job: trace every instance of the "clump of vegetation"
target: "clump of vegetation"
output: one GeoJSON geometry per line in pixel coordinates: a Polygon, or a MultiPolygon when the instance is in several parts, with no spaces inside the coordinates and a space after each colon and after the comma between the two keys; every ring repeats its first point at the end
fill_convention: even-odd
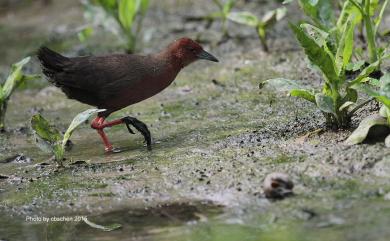
{"type": "MultiPolygon", "coordinates": [[[[365,105],[368,101],[357,104],[358,96],[356,86],[364,83],[372,77],[376,77],[380,68],[381,62],[390,56],[385,54],[385,50],[377,47],[375,41],[376,34],[369,29],[378,26],[383,16],[383,10],[387,4],[387,0],[383,5],[379,17],[373,20],[367,9],[362,10],[360,4],[352,0],[347,0],[344,4],[342,10],[338,19],[335,18],[331,1],[325,0],[312,1],[308,0],[300,0],[299,2],[306,15],[310,16],[311,22],[304,21],[297,25],[290,24],[291,28],[309,60],[322,74],[324,81],[321,90],[306,89],[301,87],[296,81],[281,78],[268,80],[261,84],[261,88],[266,83],[271,84],[283,91],[288,91],[290,95],[305,99],[313,103],[321,110],[325,117],[327,125],[336,128],[347,127],[353,114],[360,108],[365,105]],[[366,66],[360,58],[353,61],[353,57],[357,55],[354,46],[355,28],[363,20],[365,22],[370,61],[366,66]],[[363,15],[361,19],[357,18],[357,14],[363,15]]],[[[367,0],[364,3],[368,9],[370,1],[367,0]]]]}
{"type": "Polygon", "coordinates": [[[232,9],[235,5],[236,4],[236,0],[227,0],[223,2],[224,1],[218,0],[211,0],[218,9],[218,11],[213,12],[205,16],[195,17],[188,17],[187,20],[190,21],[205,21],[207,22],[207,26],[205,27],[209,28],[216,20],[221,20],[222,22],[222,27],[223,37],[229,36],[228,35],[228,31],[227,24],[228,16],[232,9]]]}
{"type": "MultiPolygon", "coordinates": [[[[135,52],[142,28],[142,24],[149,7],[149,0],[90,0],[85,3],[86,12],[85,15],[97,25],[100,25],[109,30],[119,34],[119,36],[125,37],[127,52],[131,53],[135,52]],[[112,25],[107,23],[107,16],[115,21],[119,27],[119,31],[113,31],[112,25]],[[102,14],[97,11],[96,7],[103,11],[105,16],[101,16],[102,14]]],[[[78,35],[80,40],[84,41],[93,34],[93,29],[90,27],[86,27],[81,30],[78,35]]]]}
{"type": "Polygon", "coordinates": [[[5,130],[5,116],[7,109],[7,105],[10,98],[15,89],[19,86],[26,81],[34,79],[39,78],[39,75],[30,75],[24,74],[22,70],[23,66],[29,62],[31,57],[27,57],[12,65],[11,68],[10,73],[8,77],[5,81],[3,85],[0,85],[0,130],[1,132],[5,130]]]}
{"type": "Polygon", "coordinates": [[[105,110],[93,109],[89,109],[78,114],[73,120],[64,134],[63,136],[60,131],[54,127],[43,117],[39,114],[32,116],[31,122],[31,126],[33,130],[37,146],[42,150],[46,152],[54,154],[55,160],[61,167],[63,162],[67,143],[75,129],[81,124],[85,122],[92,115],[105,110]]]}
{"type": "Polygon", "coordinates": [[[378,0],[349,0],[345,2],[342,11],[341,20],[345,19],[349,16],[354,16],[354,20],[356,24],[361,24],[361,33],[364,25],[366,32],[366,36],[368,48],[370,63],[377,61],[379,56],[383,50],[383,49],[377,47],[376,40],[378,34],[378,30],[381,22],[384,15],[385,10],[388,4],[389,0],[384,0],[381,7],[378,0]],[[380,10],[378,15],[375,14],[380,6],[380,10]]]}
{"type": "MultiPolygon", "coordinates": [[[[377,126],[384,126],[390,128],[390,73],[386,73],[378,82],[372,80],[373,85],[365,84],[357,85],[356,88],[364,92],[375,99],[382,104],[379,114],[374,114],[369,116],[362,120],[358,127],[346,141],[346,143],[351,145],[358,144],[362,142],[366,139],[371,128],[377,126]]],[[[390,135],[388,135],[385,140],[386,147],[390,147],[390,135]]]]}
{"type": "Polygon", "coordinates": [[[225,2],[224,3],[219,0],[213,0],[214,4],[218,7],[219,11],[211,13],[211,14],[206,17],[208,19],[211,21],[213,21],[217,19],[221,19],[222,21],[222,28],[223,34],[224,36],[228,35],[227,24],[227,22],[228,16],[234,6],[236,2],[235,0],[228,0],[225,2]]]}
{"type": "Polygon", "coordinates": [[[263,47],[264,51],[268,52],[269,50],[267,43],[267,30],[277,22],[284,18],[286,14],[287,10],[285,7],[283,7],[267,12],[262,19],[257,18],[255,15],[249,12],[233,12],[228,15],[228,18],[232,21],[237,23],[242,24],[255,28],[255,29],[263,47]]]}

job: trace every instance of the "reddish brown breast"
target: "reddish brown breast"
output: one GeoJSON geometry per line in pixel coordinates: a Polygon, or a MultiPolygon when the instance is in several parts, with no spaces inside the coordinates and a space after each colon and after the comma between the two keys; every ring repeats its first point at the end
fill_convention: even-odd
{"type": "Polygon", "coordinates": [[[105,108],[111,110],[111,112],[121,109],[149,98],[157,94],[163,90],[171,84],[174,80],[179,72],[181,68],[172,64],[164,59],[157,58],[153,57],[153,66],[149,72],[143,78],[138,80],[136,83],[132,82],[127,86],[123,87],[123,90],[118,93],[115,97],[107,101],[105,108]]]}

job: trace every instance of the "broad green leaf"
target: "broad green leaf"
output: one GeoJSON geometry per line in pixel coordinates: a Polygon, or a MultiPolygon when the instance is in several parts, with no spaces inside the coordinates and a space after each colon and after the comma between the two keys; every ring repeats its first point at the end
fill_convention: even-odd
{"type": "Polygon", "coordinates": [[[321,29],[311,24],[307,23],[304,23],[300,24],[300,27],[306,31],[309,37],[310,36],[319,46],[323,47],[326,43],[327,38],[329,37],[329,33],[324,31],[321,29]]]}
{"type": "Polygon", "coordinates": [[[2,88],[1,100],[2,99],[3,100],[7,99],[11,95],[15,88],[17,88],[19,84],[23,81],[23,75],[22,70],[23,66],[29,62],[31,57],[27,57],[16,63],[11,66],[11,71],[2,88]]]}
{"type": "Polygon", "coordinates": [[[85,42],[91,35],[92,37],[93,32],[93,28],[89,26],[90,27],[86,27],[81,30],[78,34],[78,39],[79,37],[80,42],[85,42]]]}
{"type": "Polygon", "coordinates": [[[356,103],[354,102],[348,101],[346,102],[339,107],[339,111],[343,111],[343,110],[348,108],[352,105],[356,103]]]}
{"type": "Polygon", "coordinates": [[[358,8],[350,2],[349,1],[345,1],[341,12],[337,22],[337,28],[340,34],[342,31],[346,22],[352,17],[353,25],[357,25],[361,23],[362,21],[362,15],[358,8]]]}
{"type": "Polygon", "coordinates": [[[362,70],[360,74],[352,81],[349,83],[349,87],[350,86],[360,83],[373,72],[378,69],[379,65],[380,67],[381,60],[378,60],[368,66],[362,70]]]}
{"type": "Polygon", "coordinates": [[[319,68],[330,83],[338,82],[338,76],[335,70],[334,63],[333,59],[330,53],[316,43],[316,41],[310,37],[299,27],[295,25],[291,24],[290,25],[296,37],[304,49],[307,56],[311,63],[319,68]]]}
{"type": "Polygon", "coordinates": [[[354,34],[355,26],[352,21],[353,17],[352,15],[345,24],[342,36],[339,42],[335,60],[338,75],[339,75],[344,71],[350,60],[353,52],[354,42],[354,34]]]}
{"type": "Polygon", "coordinates": [[[322,111],[326,113],[335,114],[335,109],[333,100],[331,97],[321,94],[316,94],[315,96],[315,100],[318,108],[322,111]]]}
{"type": "Polygon", "coordinates": [[[356,71],[360,70],[363,66],[364,66],[365,62],[364,60],[361,60],[353,63],[349,63],[346,67],[346,70],[355,72],[356,71]]]}
{"type": "Polygon", "coordinates": [[[367,82],[371,85],[376,87],[380,87],[380,81],[377,79],[372,78],[368,77],[367,76],[368,81],[367,82]]]}
{"type": "Polygon", "coordinates": [[[368,95],[375,98],[380,102],[383,103],[386,107],[390,109],[390,94],[389,92],[379,91],[373,89],[369,86],[366,84],[359,84],[352,86],[352,87],[360,91],[364,92],[368,95]]]}
{"type": "Polygon", "coordinates": [[[283,92],[290,92],[291,90],[298,89],[302,89],[302,85],[301,87],[297,82],[298,81],[282,78],[274,78],[276,79],[271,79],[264,81],[258,85],[261,90],[265,85],[270,86],[278,91],[283,92]]]}
{"type": "Polygon", "coordinates": [[[35,114],[37,115],[32,116],[31,122],[31,126],[33,130],[34,135],[37,146],[43,151],[53,153],[55,156],[57,161],[61,162],[63,158],[64,151],[61,146],[62,135],[58,130],[50,125],[48,121],[39,114],[35,114]]]}
{"type": "Polygon", "coordinates": [[[96,113],[104,111],[104,109],[89,109],[85,111],[78,114],[72,121],[65,133],[62,142],[62,148],[65,148],[65,146],[70,137],[75,129],[81,124],[88,120],[90,116],[96,113]]]}
{"type": "Polygon", "coordinates": [[[229,19],[234,22],[241,24],[247,25],[252,27],[256,27],[259,23],[259,22],[256,16],[249,12],[231,12],[233,13],[229,13],[228,18],[229,19]]]}
{"type": "Polygon", "coordinates": [[[290,91],[290,95],[295,97],[299,97],[311,102],[315,104],[316,102],[315,97],[310,91],[301,89],[294,89],[290,91]]]}
{"type": "Polygon", "coordinates": [[[305,14],[311,18],[314,23],[316,23],[317,27],[319,27],[325,30],[329,30],[334,25],[335,21],[335,20],[332,7],[332,1],[326,0],[299,0],[299,3],[305,14]]]}
{"type": "Polygon", "coordinates": [[[381,117],[383,116],[377,115],[373,115],[369,116],[362,120],[357,129],[351,134],[345,142],[345,144],[349,145],[353,145],[361,143],[365,140],[368,134],[370,129],[374,126],[378,125],[387,126],[388,124],[386,118],[381,117]]]}
{"type": "Polygon", "coordinates": [[[114,223],[116,224],[105,225],[105,226],[94,223],[90,221],[85,217],[83,220],[86,224],[93,228],[108,232],[111,231],[121,228],[122,226],[123,225],[114,223]]]}
{"type": "Polygon", "coordinates": [[[122,0],[119,2],[118,9],[118,13],[119,19],[121,24],[125,30],[130,31],[132,27],[135,17],[140,6],[141,0],[122,0]]]}
{"type": "Polygon", "coordinates": [[[236,0],[229,0],[223,5],[223,9],[222,11],[225,16],[227,16],[233,7],[234,7],[236,0]]]}

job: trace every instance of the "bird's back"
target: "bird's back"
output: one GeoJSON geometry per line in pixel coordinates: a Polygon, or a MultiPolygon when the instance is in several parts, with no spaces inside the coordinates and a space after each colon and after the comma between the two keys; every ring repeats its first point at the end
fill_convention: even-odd
{"type": "Polygon", "coordinates": [[[147,56],[123,54],[116,54],[104,56],[91,56],[68,58],[46,48],[41,48],[38,53],[38,57],[42,64],[44,74],[49,77],[50,81],[60,88],[69,98],[78,100],[87,104],[99,107],[103,107],[111,99],[125,88],[131,88],[141,81],[147,78],[153,72],[151,62],[151,57],[147,56]]]}

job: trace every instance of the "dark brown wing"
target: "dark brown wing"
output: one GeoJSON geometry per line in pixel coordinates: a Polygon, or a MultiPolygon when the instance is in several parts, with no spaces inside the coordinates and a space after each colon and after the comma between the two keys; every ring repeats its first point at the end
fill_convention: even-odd
{"type": "Polygon", "coordinates": [[[76,99],[89,105],[100,106],[106,101],[114,96],[124,88],[129,88],[146,77],[150,72],[150,67],[148,67],[147,60],[151,57],[145,56],[120,54],[105,56],[92,56],[68,58],[58,54],[48,49],[41,48],[38,53],[38,57],[43,65],[43,71],[56,86],[60,87],[69,98],[76,99]]]}

